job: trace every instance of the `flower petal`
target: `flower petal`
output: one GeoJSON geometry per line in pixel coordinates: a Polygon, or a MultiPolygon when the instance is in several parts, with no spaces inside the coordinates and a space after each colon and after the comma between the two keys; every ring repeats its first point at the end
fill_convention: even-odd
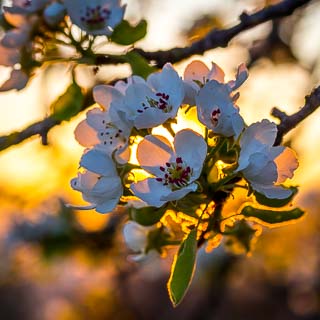
{"type": "Polygon", "coordinates": [[[163,195],[161,198],[161,200],[169,201],[173,201],[178,200],[182,198],[189,193],[197,190],[198,186],[196,183],[191,183],[191,184],[187,186],[177,190],[173,191],[167,195],[163,195]]]}
{"type": "Polygon", "coordinates": [[[277,128],[275,123],[269,121],[269,120],[264,119],[260,122],[254,123],[249,126],[244,132],[242,135],[240,142],[240,147],[242,148],[244,146],[248,145],[252,140],[253,139],[257,140],[264,144],[271,146],[272,146],[275,140],[277,133],[277,128]]]}
{"type": "Polygon", "coordinates": [[[90,147],[100,143],[100,141],[97,136],[97,132],[90,126],[88,124],[87,120],[84,120],[79,123],[74,132],[75,138],[78,142],[81,145],[85,147],[90,147]]]}
{"type": "Polygon", "coordinates": [[[292,190],[288,189],[286,189],[280,186],[268,185],[264,185],[253,183],[255,184],[251,184],[252,188],[258,192],[262,194],[266,197],[270,199],[285,199],[291,196],[292,192],[292,190]]]}
{"type": "Polygon", "coordinates": [[[243,174],[245,175],[246,179],[252,182],[265,185],[271,185],[276,182],[278,177],[277,168],[274,162],[270,158],[267,154],[261,153],[254,153],[249,157],[250,165],[246,169],[242,170],[243,174]]]}
{"type": "Polygon", "coordinates": [[[206,78],[207,80],[207,75],[208,75],[210,71],[208,67],[202,61],[198,60],[195,60],[188,64],[184,72],[184,77],[183,75],[184,80],[195,81],[193,80],[200,81],[201,83],[205,83],[206,78]]]}
{"type": "Polygon", "coordinates": [[[173,152],[172,147],[170,143],[165,137],[156,135],[147,135],[139,144],[137,150],[137,158],[142,168],[157,176],[161,175],[162,171],[160,169],[161,166],[165,165],[165,163],[170,161],[171,157],[173,156],[173,152]]]}
{"type": "Polygon", "coordinates": [[[289,148],[285,148],[283,152],[277,157],[274,160],[275,163],[277,167],[278,172],[278,176],[277,183],[281,183],[285,181],[286,179],[294,177],[293,176],[294,172],[298,167],[299,164],[297,158],[296,154],[293,150],[289,148]]]}
{"type": "Polygon", "coordinates": [[[199,177],[202,169],[203,163],[206,157],[207,153],[207,145],[203,137],[199,134],[190,129],[186,129],[178,132],[175,137],[174,141],[174,145],[176,156],[181,157],[185,161],[187,165],[191,167],[193,171],[192,178],[196,179],[199,177]]]}
{"type": "Polygon", "coordinates": [[[123,98],[123,96],[121,92],[112,86],[106,85],[98,85],[93,88],[93,95],[94,99],[104,110],[108,110],[110,106],[111,102],[115,101],[115,100],[123,98]]]}
{"type": "Polygon", "coordinates": [[[147,203],[148,205],[156,207],[160,207],[166,203],[168,201],[162,200],[161,199],[165,196],[167,196],[172,192],[171,189],[159,182],[154,178],[147,178],[147,179],[131,184],[131,189],[133,193],[147,203]]]}
{"type": "Polygon", "coordinates": [[[242,64],[240,65],[239,66],[237,70],[236,79],[236,80],[229,81],[228,84],[231,91],[233,91],[237,89],[245,82],[248,77],[248,70],[245,65],[246,64],[242,64]]]}
{"type": "Polygon", "coordinates": [[[100,151],[95,149],[90,149],[92,150],[87,151],[82,157],[80,161],[80,166],[85,168],[95,173],[108,177],[117,175],[115,165],[112,159],[104,153],[100,151]]]}
{"type": "Polygon", "coordinates": [[[144,252],[145,249],[147,245],[147,235],[150,228],[144,227],[133,221],[128,221],[125,225],[123,229],[124,238],[127,245],[130,249],[136,252],[144,252]]]}
{"type": "Polygon", "coordinates": [[[147,84],[151,86],[156,92],[160,92],[169,95],[169,101],[172,106],[175,110],[174,112],[174,116],[182,103],[184,96],[184,88],[182,79],[179,76],[170,63],[166,63],[161,72],[154,73],[150,75],[147,79],[147,84]]]}
{"type": "Polygon", "coordinates": [[[14,89],[19,91],[26,87],[27,84],[30,78],[29,77],[26,73],[21,70],[13,70],[11,73],[10,78],[6,81],[4,82],[0,88],[0,92],[2,92],[12,90],[14,89]]]}

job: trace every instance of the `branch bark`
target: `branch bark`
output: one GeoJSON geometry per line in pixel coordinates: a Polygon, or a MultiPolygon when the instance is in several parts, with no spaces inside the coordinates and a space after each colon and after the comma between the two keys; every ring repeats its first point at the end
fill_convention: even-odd
{"type": "Polygon", "coordinates": [[[311,92],[311,94],[305,97],[305,105],[297,112],[292,115],[288,115],[282,111],[277,108],[273,108],[271,112],[272,115],[280,120],[280,122],[277,127],[278,131],[277,137],[274,145],[279,145],[282,140],[284,135],[296,127],[300,123],[317,109],[320,105],[320,85],[311,92]]]}
{"type": "MultiPolygon", "coordinates": [[[[291,15],[297,8],[301,7],[312,0],[285,0],[275,5],[268,6],[252,14],[244,12],[239,17],[240,21],[239,23],[229,28],[223,29],[215,29],[209,32],[206,37],[194,42],[189,46],[151,52],[144,51],[143,49],[137,48],[133,50],[138,53],[150,62],[151,62],[160,68],[167,62],[175,63],[196,54],[202,54],[206,51],[219,47],[226,47],[231,39],[242,32],[265,22],[291,15]]],[[[96,60],[97,64],[105,64],[109,63],[109,57],[107,56],[99,55],[96,60]]],[[[119,63],[124,61],[116,61],[119,63]]]]}
{"type": "MultiPolygon", "coordinates": [[[[4,136],[0,136],[0,151],[4,150],[10,147],[18,144],[36,135],[40,136],[43,145],[47,145],[48,141],[47,136],[49,131],[55,126],[60,124],[63,120],[57,120],[54,116],[50,116],[42,120],[32,124],[20,131],[14,132],[4,136]]],[[[93,104],[94,102],[92,95],[92,91],[89,91],[85,96],[83,105],[79,112],[83,111],[89,106],[93,104]]]]}

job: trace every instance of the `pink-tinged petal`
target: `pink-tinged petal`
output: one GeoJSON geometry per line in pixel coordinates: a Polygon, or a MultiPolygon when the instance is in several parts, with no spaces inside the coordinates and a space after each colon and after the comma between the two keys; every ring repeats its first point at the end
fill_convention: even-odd
{"type": "Polygon", "coordinates": [[[71,183],[71,187],[76,190],[82,192],[87,192],[92,189],[97,182],[100,176],[90,171],[86,171],[83,173],[78,173],[78,174],[77,178],[72,179],[70,183],[71,183]]]}
{"type": "Polygon", "coordinates": [[[233,91],[237,89],[245,82],[248,77],[248,70],[245,65],[246,64],[243,64],[239,65],[236,76],[236,80],[230,81],[228,83],[229,88],[233,91]]]}
{"type": "Polygon", "coordinates": [[[107,123],[111,122],[111,120],[108,112],[104,111],[103,111],[99,108],[94,108],[90,110],[89,110],[86,115],[88,124],[90,126],[97,131],[104,129],[107,123]]]}
{"type": "Polygon", "coordinates": [[[294,172],[298,167],[299,164],[298,161],[296,154],[293,150],[289,148],[285,148],[283,152],[277,157],[274,160],[275,163],[277,167],[278,172],[278,176],[277,183],[281,183],[285,181],[286,179],[294,177],[293,176],[294,172]]]}
{"type": "Polygon", "coordinates": [[[110,106],[111,102],[115,101],[115,100],[123,98],[123,96],[120,91],[116,89],[112,86],[106,85],[98,85],[94,87],[93,91],[93,95],[94,99],[104,110],[108,110],[110,106]]]}
{"type": "Polygon", "coordinates": [[[162,196],[161,199],[162,200],[169,201],[173,201],[178,200],[182,198],[189,193],[197,190],[198,186],[196,183],[193,183],[183,188],[173,191],[167,195],[162,196]]]}
{"type": "Polygon", "coordinates": [[[90,147],[100,143],[100,141],[97,136],[97,132],[90,126],[88,124],[86,120],[83,120],[83,121],[79,123],[74,132],[75,138],[78,142],[81,145],[85,147],[90,147]]]}
{"type": "Polygon", "coordinates": [[[256,191],[262,194],[266,197],[270,199],[285,199],[291,196],[292,195],[292,191],[288,189],[286,189],[280,186],[266,185],[257,184],[253,183],[255,184],[251,184],[252,188],[256,191]]]}
{"type": "Polygon", "coordinates": [[[164,123],[165,121],[169,119],[170,115],[169,113],[166,113],[156,108],[149,108],[146,110],[144,110],[144,112],[140,114],[136,117],[134,121],[134,125],[137,129],[152,128],[164,123]]]}
{"type": "Polygon", "coordinates": [[[135,195],[147,203],[149,206],[160,207],[166,203],[167,201],[160,200],[164,197],[168,195],[172,192],[171,189],[166,186],[165,186],[160,182],[153,178],[150,178],[131,184],[131,189],[134,194],[135,195]]]}
{"type": "Polygon", "coordinates": [[[8,48],[19,48],[23,46],[28,42],[30,41],[30,39],[29,30],[27,30],[20,28],[15,28],[17,29],[12,29],[6,32],[4,36],[1,41],[2,45],[8,48]]]}
{"type": "Polygon", "coordinates": [[[116,175],[116,171],[114,162],[113,161],[109,156],[102,152],[98,150],[93,149],[88,151],[82,156],[82,157],[80,161],[80,166],[85,168],[93,172],[107,177],[114,176],[116,175]]]}
{"type": "Polygon", "coordinates": [[[193,80],[199,81],[202,83],[204,83],[210,71],[208,67],[202,61],[198,60],[195,60],[188,64],[184,72],[184,77],[183,75],[184,80],[194,81],[193,80]]]}
{"type": "Polygon", "coordinates": [[[277,133],[277,129],[276,124],[269,121],[269,120],[264,119],[260,122],[258,122],[251,125],[245,130],[241,138],[240,143],[240,147],[246,146],[248,144],[254,139],[259,141],[264,144],[271,146],[272,146],[275,140],[277,133]]]}
{"type": "Polygon", "coordinates": [[[189,129],[185,129],[178,132],[175,137],[174,142],[174,146],[177,157],[181,157],[186,164],[191,167],[193,171],[192,175],[193,179],[197,179],[201,172],[203,164],[207,154],[207,145],[203,137],[199,134],[189,129]]]}
{"type": "Polygon", "coordinates": [[[208,74],[207,77],[208,80],[215,80],[221,83],[224,83],[224,79],[225,75],[223,70],[216,64],[213,62],[212,61],[212,65],[211,69],[208,74]]]}
{"type": "Polygon", "coordinates": [[[130,159],[131,151],[129,147],[125,147],[120,149],[115,152],[115,161],[116,159],[117,163],[122,164],[128,163],[129,159],[130,159]]]}
{"type": "Polygon", "coordinates": [[[11,73],[10,78],[5,82],[4,82],[0,88],[0,92],[3,92],[15,89],[16,90],[21,90],[26,87],[27,84],[29,80],[29,76],[24,72],[20,70],[13,70],[11,73]]]}
{"type": "Polygon", "coordinates": [[[0,46],[0,65],[7,66],[11,66],[11,67],[20,62],[20,53],[18,49],[14,48],[7,48],[1,45],[0,46]]]}
{"type": "Polygon", "coordinates": [[[165,137],[161,136],[151,135],[147,135],[139,144],[137,150],[137,158],[140,166],[144,169],[157,176],[162,174],[161,167],[166,163],[170,161],[171,157],[173,156],[173,152],[172,147],[170,143],[165,137]]]}

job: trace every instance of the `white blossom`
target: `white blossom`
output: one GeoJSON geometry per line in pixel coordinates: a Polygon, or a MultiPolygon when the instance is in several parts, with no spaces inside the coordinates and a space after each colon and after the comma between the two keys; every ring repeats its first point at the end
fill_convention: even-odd
{"type": "Polygon", "coordinates": [[[293,192],[280,186],[287,178],[291,178],[295,169],[298,167],[298,163],[295,152],[288,147],[280,146],[273,146],[277,133],[277,128],[275,124],[265,119],[260,122],[255,123],[249,126],[243,133],[240,140],[240,145],[241,149],[239,158],[237,171],[241,171],[244,176],[249,182],[252,188],[258,192],[269,198],[284,199],[289,197],[293,192]]]}
{"type": "Polygon", "coordinates": [[[77,0],[79,1],[71,0],[64,0],[65,5],[72,22],[76,25],[81,29],[85,31],[89,34],[96,35],[109,35],[112,33],[112,29],[122,21],[125,9],[125,6],[121,6],[119,0],[77,0]]]}
{"type": "Polygon", "coordinates": [[[184,94],[183,82],[177,73],[173,68],[171,64],[167,63],[163,68],[161,72],[151,74],[146,81],[139,80],[128,86],[126,90],[122,108],[129,120],[133,121],[135,127],[139,129],[148,128],[152,128],[162,124],[169,119],[176,117],[179,108],[183,100],[184,94]]]}
{"type": "Polygon", "coordinates": [[[160,207],[167,202],[177,200],[182,198],[189,193],[197,190],[198,186],[195,182],[200,175],[207,151],[207,146],[202,136],[189,129],[178,131],[174,139],[173,147],[167,139],[161,136],[153,135],[146,136],[139,144],[137,150],[137,158],[142,168],[150,173],[154,176],[132,184],[131,189],[135,195],[151,206],[160,207]]]}
{"type": "Polygon", "coordinates": [[[80,191],[84,200],[90,203],[88,206],[78,207],[80,206],[73,206],[74,208],[81,209],[91,209],[95,208],[96,211],[100,213],[109,213],[116,207],[122,194],[123,189],[120,177],[119,177],[114,163],[112,159],[104,153],[94,149],[84,152],[79,165],[86,170],[78,173],[77,177],[71,180],[71,187],[76,190],[80,191]]]}

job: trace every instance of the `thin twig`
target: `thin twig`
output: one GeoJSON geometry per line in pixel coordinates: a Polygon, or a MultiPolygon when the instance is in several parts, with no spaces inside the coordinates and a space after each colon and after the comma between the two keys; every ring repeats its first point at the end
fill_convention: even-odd
{"type": "MultiPolygon", "coordinates": [[[[240,22],[234,26],[224,29],[215,29],[211,31],[203,38],[194,42],[190,46],[175,48],[168,50],[163,50],[152,52],[148,52],[138,48],[132,50],[138,53],[150,62],[152,62],[159,68],[168,62],[175,63],[187,58],[195,54],[202,54],[206,51],[219,47],[226,47],[231,39],[242,32],[268,21],[291,15],[295,10],[311,1],[312,0],[286,0],[274,5],[268,6],[252,14],[244,12],[239,16],[240,22]]],[[[97,64],[104,64],[109,63],[109,56],[97,55],[97,64]]]]}
{"type": "Polygon", "coordinates": [[[284,135],[290,131],[311,114],[320,106],[320,85],[311,92],[311,94],[305,97],[305,105],[297,112],[291,115],[288,115],[284,112],[275,107],[271,112],[272,115],[280,120],[280,122],[277,127],[278,131],[277,137],[274,145],[279,145],[282,140],[284,135]]]}
{"type": "MultiPolygon", "coordinates": [[[[54,126],[58,125],[63,121],[57,119],[53,116],[49,116],[49,117],[37,122],[30,125],[23,130],[11,133],[9,135],[1,136],[0,139],[0,151],[8,148],[14,145],[16,145],[33,136],[38,135],[40,136],[43,145],[47,145],[48,141],[47,137],[48,133],[54,126]]],[[[92,92],[88,92],[85,96],[84,102],[80,111],[85,110],[86,108],[94,103],[92,95],[92,92]]]]}

